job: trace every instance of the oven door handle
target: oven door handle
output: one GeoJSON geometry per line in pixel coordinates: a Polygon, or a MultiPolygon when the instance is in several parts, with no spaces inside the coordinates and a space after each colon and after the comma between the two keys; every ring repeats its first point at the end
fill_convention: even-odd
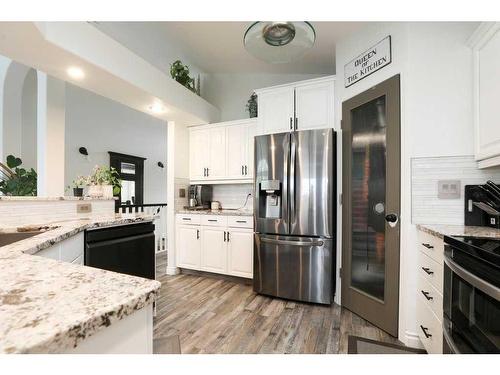
{"type": "Polygon", "coordinates": [[[444,260],[447,266],[455,273],[464,280],[471,284],[471,285],[485,293],[498,301],[500,300],[500,288],[497,287],[485,281],[473,274],[454,262],[452,258],[446,252],[444,260]]]}

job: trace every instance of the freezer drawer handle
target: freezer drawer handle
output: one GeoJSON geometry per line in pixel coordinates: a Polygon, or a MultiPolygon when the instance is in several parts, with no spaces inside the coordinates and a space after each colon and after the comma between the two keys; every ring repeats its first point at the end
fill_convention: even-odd
{"type": "Polygon", "coordinates": [[[323,246],[324,242],[320,240],[321,241],[315,241],[311,242],[305,241],[296,241],[282,240],[278,240],[266,238],[261,238],[262,242],[277,244],[289,245],[296,246],[323,246]]]}

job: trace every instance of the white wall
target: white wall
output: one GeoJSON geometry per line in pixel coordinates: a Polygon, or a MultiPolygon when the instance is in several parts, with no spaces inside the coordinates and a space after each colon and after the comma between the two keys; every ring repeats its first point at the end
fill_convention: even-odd
{"type": "MultiPolygon", "coordinates": [[[[410,345],[418,345],[415,311],[416,259],[418,251],[416,247],[416,228],[411,222],[411,157],[436,156],[471,155],[473,148],[472,117],[472,54],[465,44],[466,40],[477,24],[467,23],[375,23],[341,41],[336,47],[336,61],[338,81],[336,89],[336,127],[340,130],[341,110],[343,101],[396,74],[401,74],[401,209],[400,290],[399,339],[410,345]],[[359,54],[388,35],[392,36],[392,63],[348,88],[343,86],[344,65],[359,54]]],[[[339,212],[339,236],[338,249],[341,249],[341,212],[339,212]]],[[[339,178],[339,192],[342,186],[339,178]]],[[[338,262],[340,264],[340,250],[338,262]]]]}
{"type": "Polygon", "coordinates": [[[22,91],[21,114],[21,120],[22,124],[21,129],[21,156],[24,168],[32,168],[36,170],[37,166],[37,73],[34,69],[30,69],[24,81],[22,91]]]}
{"type": "Polygon", "coordinates": [[[203,90],[205,99],[221,110],[221,121],[237,120],[249,117],[246,107],[247,102],[254,90],[261,88],[315,78],[322,75],[306,74],[260,74],[256,73],[248,74],[229,74],[218,73],[214,74],[210,74],[206,80],[203,90]]]}
{"type": "Polygon", "coordinates": [[[65,183],[67,187],[77,175],[88,175],[96,164],[103,165],[109,165],[109,156],[108,151],[112,151],[147,158],[144,164],[144,203],[162,203],[167,201],[167,124],[163,121],[134,110],[104,97],[95,94],[67,83],[66,88],[66,137],[65,146],[66,150],[65,183]],[[89,161],[77,151],[80,146],[86,147],[89,153],[89,161]],[[162,169],[156,165],[160,161],[166,166],[162,169]]]}

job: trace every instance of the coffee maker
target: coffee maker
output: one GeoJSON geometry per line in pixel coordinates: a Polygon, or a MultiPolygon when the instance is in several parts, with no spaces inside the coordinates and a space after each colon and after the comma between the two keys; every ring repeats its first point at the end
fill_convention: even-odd
{"type": "Polygon", "coordinates": [[[212,185],[190,185],[188,191],[189,204],[188,209],[208,209],[210,205],[210,201],[212,200],[212,185]]]}

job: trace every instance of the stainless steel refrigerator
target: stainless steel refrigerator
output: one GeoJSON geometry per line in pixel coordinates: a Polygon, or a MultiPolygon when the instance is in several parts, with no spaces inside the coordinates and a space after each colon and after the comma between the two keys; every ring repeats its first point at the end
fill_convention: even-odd
{"type": "Polygon", "coordinates": [[[335,244],[334,240],[336,208],[335,190],[336,184],[336,139],[333,129],[321,129],[259,136],[255,137],[255,172],[254,213],[255,227],[254,256],[254,275],[253,286],[255,292],[288,299],[325,304],[331,304],[333,300],[335,281],[335,244]]]}

